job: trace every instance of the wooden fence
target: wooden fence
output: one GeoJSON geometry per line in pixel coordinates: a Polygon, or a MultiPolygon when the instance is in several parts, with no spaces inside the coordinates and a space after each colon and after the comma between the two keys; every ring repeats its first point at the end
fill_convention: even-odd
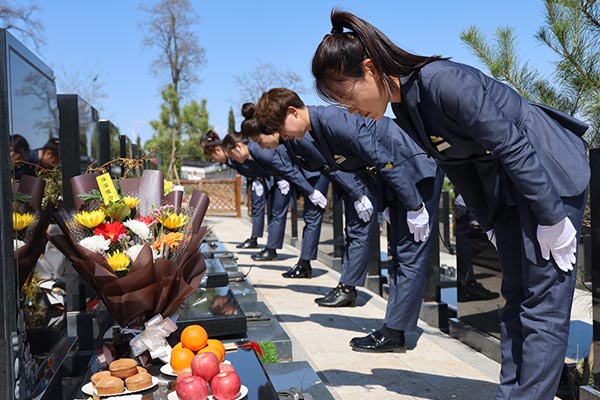
{"type": "Polygon", "coordinates": [[[239,175],[234,178],[228,179],[212,179],[190,180],[182,180],[181,183],[185,188],[186,192],[196,189],[206,192],[210,199],[210,204],[207,213],[215,215],[234,215],[241,218],[241,178],[239,175]]]}

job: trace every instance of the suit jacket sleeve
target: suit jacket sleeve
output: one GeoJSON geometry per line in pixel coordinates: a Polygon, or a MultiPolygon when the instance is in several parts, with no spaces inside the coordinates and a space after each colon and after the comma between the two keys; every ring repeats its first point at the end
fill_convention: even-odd
{"type": "Polygon", "coordinates": [[[283,177],[291,183],[292,183],[306,196],[307,196],[313,193],[314,189],[313,185],[311,185],[303,174],[302,169],[291,161],[284,147],[280,146],[273,153],[272,167],[279,173],[277,174],[283,177]]]}
{"type": "Polygon", "coordinates": [[[410,172],[406,169],[405,162],[397,163],[392,148],[383,144],[378,135],[383,134],[377,130],[384,131],[388,125],[388,120],[382,122],[360,117],[345,112],[343,113],[336,113],[326,121],[325,126],[329,136],[335,140],[335,146],[339,148],[341,153],[347,152],[361,159],[369,166],[374,166],[377,170],[388,183],[404,207],[408,210],[415,210],[423,201],[410,172]]]}
{"type": "Polygon", "coordinates": [[[426,90],[445,115],[464,128],[464,132],[471,135],[472,139],[494,154],[501,163],[518,190],[527,199],[540,225],[554,225],[566,216],[559,194],[542,165],[534,149],[524,133],[509,119],[504,116],[502,110],[485,90],[480,78],[470,71],[457,68],[446,68],[438,71],[432,78],[426,90]]]}
{"type": "Polygon", "coordinates": [[[357,177],[355,173],[347,172],[338,170],[336,171],[331,171],[327,174],[331,181],[335,183],[343,189],[345,193],[349,196],[351,200],[356,201],[360,200],[367,192],[367,188],[361,180],[357,177]]]}

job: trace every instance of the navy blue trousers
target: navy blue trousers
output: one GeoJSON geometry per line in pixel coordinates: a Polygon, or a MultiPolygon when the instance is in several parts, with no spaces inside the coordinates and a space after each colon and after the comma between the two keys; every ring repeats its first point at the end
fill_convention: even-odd
{"type": "MultiPolygon", "coordinates": [[[[392,254],[393,265],[389,272],[389,296],[384,323],[390,328],[405,331],[415,330],[420,311],[423,295],[427,266],[432,240],[440,240],[432,235],[424,242],[415,242],[413,234],[409,232],[409,228],[406,220],[407,216],[407,210],[397,203],[390,206],[390,236],[389,241],[392,254]]],[[[429,225],[432,232],[434,224],[437,224],[437,217],[439,205],[439,200],[443,178],[443,173],[439,168],[436,178],[428,178],[417,183],[417,187],[423,199],[429,215],[429,225]]]]}
{"type": "MultiPolygon", "coordinates": [[[[566,353],[569,333],[571,307],[576,279],[576,270],[565,273],[557,268],[553,260],[547,261],[542,258],[536,233],[538,222],[524,197],[518,196],[516,206],[506,206],[499,214],[494,223],[497,247],[503,276],[502,293],[506,301],[501,318],[501,339],[502,365],[497,399],[517,399],[528,400],[553,399],[558,387],[566,353]]],[[[564,209],[576,229],[580,232],[586,200],[586,192],[576,197],[563,198],[564,209]]]]}
{"type": "Polygon", "coordinates": [[[343,194],[345,217],[345,243],[342,264],[340,283],[349,286],[364,286],[366,278],[369,257],[371,250],[371,239],[375,229],[377,229],[377,200],[373,190],[365,194],[372,203],[375,208],[372,216],[369,222],[365,222],[359,218],[354,206],[354,201],[347,194],[343,194]]]}
{"type": "MultiPolygon", "coordinates": [[[[301,251],[300,258],[304,260],[315,260],[317,257],[318,247],[322,224],[324,209],[313,204],[308,198],[308,196],[304,196],[304,206],[303,215],[304,225],[302,235],[301,251]]],[[[324,176],[322,175],[308,181],[313,184],[315,189],[320,191],[325,197],[327,195],[329,180],[324,176]]]]}
{"type": "Polygon", "coordinates": [[[283,195],[277,185],[274,186],[269,194],[268,202],[269,200],[270,218],[268,224],[268,235],[266,247],[272,249],[281,249],[283,245],[288,208],[291,196],[292,189],[290,184],[290,189],[286,195],[283,195]]]}
{"type": "MultiPolygon", "coordinates": [[[[266,202],[265,200],[268,193],[265,184],[261,182],[263,186],[263,191],[262,195],[258,196],[254,190],[251,190],[251,199],[252,221],[252,232],[251,237],[259,238],[263,236],[264,229],[265,211],[266,202]]],[[[248,180],[248,184],[251,189],[253,180],[248,180]]]]}

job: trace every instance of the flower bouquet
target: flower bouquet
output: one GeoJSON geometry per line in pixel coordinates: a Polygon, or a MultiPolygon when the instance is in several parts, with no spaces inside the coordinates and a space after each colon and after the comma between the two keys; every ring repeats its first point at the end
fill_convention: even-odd
{"type": "Polygon", "coordinates": [[[55,213],[55,219],[64,234],[51,236],[50,240],[68,257],[77,271],[101,299],[115,320],[121,327],[139,328],[156,314],[170,316],[199,285],[206,269],[199,245],[207,232],[201,225],[209,203],[208,197],[202,192],[194,191],[186,209],[169,200],[172,196],[165,198],[163,191],[163,174],[158,171],[144,171],[142,178],[126,179],[115,184],[108,175],[86,174],[72,178],[71,182],[75,211],[60,210],[55,213]],[[118,185],[127,190],[117,190],[118,185]]]}
{"type": "MultiPolygon", "coordinates": [[[[18,271],[19,289],[26,282],[46,246],[47,240],[45,232],[51,222],[51,213],[41,208],[45,185],[45,181],[37,177],[25,175],[13,185],[12,214],[14,237],[14,257],[18,271]]],[[[49,204],[48,209],[53,208],[49,204]]]]}

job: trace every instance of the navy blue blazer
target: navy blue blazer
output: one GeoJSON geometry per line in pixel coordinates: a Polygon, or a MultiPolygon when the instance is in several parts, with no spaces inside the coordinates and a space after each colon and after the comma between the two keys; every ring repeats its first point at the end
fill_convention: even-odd
{"type": "Polygon", "coordinates": [[[252,179],[258,179],[262,181],[265,185],[267,191],[270,191],[273,186],[274,186],[275,182],[274,178],[263,168],[259,164],[252,160],[248,160],[243,163],[239,163],[229,158],[228,159],[227,165],[233,168],[242,175],[247,178],[252,179]]]}
{"type": "Polygon", "coordinates": [[[423,149],[440,163],[484,228],[491,229],[495,215],[501,204],[514,204],[515,191],[524,196],[541,225],[554,225],[566,216],[560,197],[580,195],[585,189],[590,177],[589,166],[585,155],[586,147],[581,137],[588,126],[568,115],[546,106],[530,102],[507,85],[487,76],[475,68],[450,61],[435,61],[425,66],[419,71],[401,78],[401,102],[392,105],[398,123],[423,149]]]}
{"type": "Polygon", "coordinates": [[[315,145],[314,138],[307,132],[302,140],[284,140],[283,143],[291,160],[299,165],[303,168],[310,171],[319,171],[340,187],[353,201],[358,201],[368,193],[368,189],[360,178],[359,175],[353,172],[347,172],[339,170],[333,170],[328,166],[326,161],[315,145]]]}
{"type": "Polygon", "coordinates": [[[296,186],[303,194],[307,196],[313,193],[315,186],[307,180],[319,177],[320,173],[306,170],[292,163],[283,145],[279,145],[276,149],[262,149],[259,145],[251,140],[248,144],[249,152],[253,160],[258,164],[266,171],[268,175],[285,179],[296,186]]]}
{"type": "Polygon", "coordinates": [[[332,169],[345,171],[376,170],[385,179],[396,196],[407,210],[416,209],[423,201],[416,184],[424,179],[436,177],[437,164],[430,158],[389,118],[383,118],[377,121],[354,114],[350,114],[347,110],[334,106],[308,106],[312,135],[317,147],[332,169]]]}

